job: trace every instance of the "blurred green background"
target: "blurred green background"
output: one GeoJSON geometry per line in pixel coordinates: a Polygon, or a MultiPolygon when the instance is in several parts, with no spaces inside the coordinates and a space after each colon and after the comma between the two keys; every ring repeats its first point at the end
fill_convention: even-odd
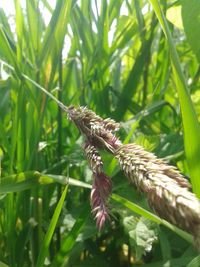
{"type": "Polygon", "coordinates": [[[102,232],[98,232],[91,214],[89,203],[91,173],[82,150],[83,139],[77,129],[68,119],[65,113],[58,108],[57,104],[41,91],[40,87],[44,88],[66,105],[86,106],[104,118],[111,117],[122,124],[119,135],[125,143],[135,142],[180,169],[182,173],[190,178],[194,192],[200,197],[200,132],[198,120],[200,113],[200,85],[199,81],[200,69],[200,2],[196,0],[166,1],[126,0],[56,0],[13,0],[1,1],[0,6],[0,195],[0,266],[18,267],[29,266],[95,266],[113,267],[146,266],[200,266],[200,259],[191,242],[191,238],[186,232],[181,232],[172,225],[160,221],[149,209],[144,196],[131,186],[111,156],[102,151],[105,172],[112,177],[114,197],[110,204],[113,212],[113,216],[102,232]]]}

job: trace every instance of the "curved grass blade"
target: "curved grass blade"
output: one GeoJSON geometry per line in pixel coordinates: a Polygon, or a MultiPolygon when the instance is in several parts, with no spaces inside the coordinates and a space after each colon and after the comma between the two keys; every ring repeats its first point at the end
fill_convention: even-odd
{"type": "Polygon", "coordinates": [[[0,194],[4,194],[14,192],[18,192],[32,188],[39,183],[40,176],[41,176],[39,172],[34,171],[30,171],[28,172],[24,172],[17,174],[12,175],[1,178],[0,183],[0,194]]]}
{"type": "Polygon", "coordinates": [[[0,261],[0,267],[10,267],[8,265],[0,261]]]}
{"type": "Polygon", "coordinates": [[[44,266],[44,261],[47,255],[49,246],[58,221],[58,219],[60,215],[63,205],[67,192],[68,186],[66,186],[57,205],[52,218],[47,232],[42,243],[40,252],[38,258],[37,262],[36,267],[40,267],[44,266]]]}
{"type": "MultiPolygon", "coordinates": [[[[88,216],[90,212],[90,208],[88,204],[85,204],[83,209],[82,210],[78,219],[76,219],[76,221],[71,230],[64,240],[62,242],[61,248],[57,255],[56,256],[54,261],[53,262],[52,267],[61,266],[63,265],[60,265],[64,262],[67,262],[69,253],[73,247],[80,232],[85,223],[88,216]]],[[[66,266],[65,264],[64,266],[66,266]]]]}
{"type": "MultiPolygon", "coordinates": [[[[141,266],[146,267],[157,267],[164,266],[168,267],[166,266],[175,267],[181,267],[186,265],[184,264],[187,264],[191,259],[191,257],[186,257],[182,258],[182,257],[180,258],[173,258],[168,260],[164,260],[156,262],[145,264],[141,266]]],[[[138,265],[133,265],[136,266],[140,266],[138,265]]]]}
{"type": "Polygon", "coordinates": [[[185,152],[188,164],[191,180],[192,185],[194,193],[200,198],[200,167],[199,163],[200,153],[200,127],[196,113],[192,102],[190,97],[188,88],[181,67],[177,52],[169,29],[168,24],[159,4],[158,0],[149,0],[152,5],[160,24],[168,42],[171,54],[171,60],[173,72],[173,77],[176,85],[180,103],[182,115],[182,119],[184,132],[184,138],[185,152]]]}
{"type": "Polygon", "coordinates": [[[165,226],[190,243],[193,244],[192,237],[192,236],[184,231],[164,220],[160,218],[156,215],[135,204],[128,200],[127,199],[115,194],[112,194],[111,198],[120,203],[124,206],[138,214],[148,219],[157,223],[157,224],[161,224],[165,226]]]}
{"type": "Polygon", "coordinates": [[[69,184],[73,186],[77,186],[79,187],[91,189],[91,185],[75,179],[60,175],[43,174],[36,171],[27,171],[29,172],[24,172],[12,175],[2,178],[1,177],[0,184],[0,194],[5,194],[13,192],[18,192],[26,190],[31,189],[36,186],[40,185],[44,185],[51,184],[56,182],[65,185],[69,184]]]}
{"type": "Polygon", "coordinates": [[[20,5],[20,1],[18,0],[13,1],[15,2],[16,18],[16,25],[17,41],[16,45],[17,51],[17,55],[16,55],[19,66],[21,66],[22,60],[22,53],[23,49],[22,45],[24,33],[23,32],[23,17],[22,10],[20,5]]]}
{"type": "Polygon", "coordinates": [[[1,25],[0,26],[0,55],[2,55],[3,54],[7,61],[8,60],[14,67],[15,65],[15,70],[18,76],[21,77],[21,75],[20,68],[19,68],[16,55],[11,47],[9,42],[1,25]]]}
{"type": "Polygon", "coordinates": [[[200,255],[196,257],[186,266],[189,267],[199,267],[200,265],[200,255]]]}
{"type": "Polygon", "coordinates": [[[55,9],[53,12],[50,23],[46,29],[44,36],[44,40],[42,46],[40,54],[39,64],[43,64],[42,63],[47,55],[51,52],[56,52],[61,48],[64,38],[66,30],[67,21],[69,17],[69,13],[71,9],[72,4],[72,0],[68,1],[60,0],[62,1],[57,1],[55,9]]]}

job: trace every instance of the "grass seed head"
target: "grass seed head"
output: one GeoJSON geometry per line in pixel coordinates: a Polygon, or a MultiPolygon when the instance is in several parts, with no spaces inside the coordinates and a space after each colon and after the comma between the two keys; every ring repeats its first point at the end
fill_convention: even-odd
{"type": "Polygon", "coordinates": [[[119,124],[111,119],[103,119],[90,110],[85,107],[70,107],[68,110],[69,117],[74,122],[81,132],[86,138],[85,152],[91,167],[93,174],[93,182],[91,194],[91,203],[92,211],[96,219],[97,225],[101,230],[109,215],[108,200],[112,190],[112,184],[110,179],[103,171],[103,163],[97,149],[105,148],[117,158],[121,167],[129,179],[138,189],[146,194],[149,204],[156,213],[162,218],[167,220],[181,228],[193,234],[196,243],[200,248],[200,235],[198,231],[200,228],[200,202],[195,195],[190,191],[191,187],[187,180],[183,177],[175,167],[169,165],[162,160],[157,158],[154,154],[146,151],[140,146],[133,144],[122,145],[121,141],[115,136],[115,132],[119,129],[119,124]]]}

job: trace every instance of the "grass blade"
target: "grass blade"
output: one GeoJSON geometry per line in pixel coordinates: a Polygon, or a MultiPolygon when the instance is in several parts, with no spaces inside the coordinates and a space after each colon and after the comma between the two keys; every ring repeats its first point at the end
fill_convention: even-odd
{"type": "Polygon", "coordinates": [[[78,236],[78,235],[80,232],[85,223],[89,213],[89,205],[85,205],[78,219],[77,219],[70,232],[64,240],[63,240],[61,248],[56,257],[54,261],[52,266],[61,266],[61,264],[67,260],[68,256],[68,254],[73,247],[78,236]]]}
{"type": "Polygon", "coordinates": [[[8,265],[0,261],[0,267],[10,267],[8,265]]]}
{"type": "Polygon", "coordinates": [[[51,21],[50,22],[46,30],[44,37],[43,45],[42,45],[39,63],[41,64],[44,60],[47,55],[52,51],[57,52],[62,44],[66,30],[66,25],[69,13],[71,9],[72,1],[73,0],[67,1],[60,0],[62,1],[58,1],[55,9],[52,15],[51,21]]]}
{"type": "MultiPolygon", "coordinates": [[[[182,258],[172,258],[168,260],[166,260],[150,263],[142,265],[144,267],[158,267],[163,266],[163,267],[167,266],[174,267],[181,267],[186,265],[184,264],[187,264],[191,259],[191,257],[186,257],[182,258]]],[[[140,265],[136,265],[134,266],[138,266],[140,265]]]]}
{"type": "Polygon", "coordinates": [[[7,60],[14,66],[15,66],[16,71],[19,76],[20,76],[20,69],[19,69],[16,56],[12,48],[11,47],[9,42],[3,30],[2,26],[0,26],[0,55],[2,55],[3,53],[5,59],[7,60]]]}
{"type": "Polygon", "coordinates": [[[196,267],[200,266],[200,255],[196,257],[186,266],[189,267],[196,267]]]}
{"type": "Polygon", "coordinates": [[[67,192],[68,186],[66,186],[57,205],[54,213],[52,218],[47,232],[42,243],[41,248],[37,262],[36,267],[40,267],[44,266],[44,262],[46,255],[47,257],[48,250],[53,234],[55,230],[56,225],[58,221],[58,219],[60,215],[63,205],[67,192]]]}
{"type": "Polygon", "coordinates": [[[26,171],[28,172],[24,172],[4,177],[0,180],[0,194],[5,194],[13,192],[18,192],[33,188],[34,186],[51,184],[56,182],[62,185],[70,184],[70,185],[83,188],[91,189],[91,185],[87,183],[75,179],[60,175],[44,174],[40,173],[36,171],[26,171]]]}
{"type": "Polygon", "coordinates": [[[16,24],[17,40],[16,46],[17,48],[17,59],[19,66],[21,66],[22,60],[22,53],[23,49],[22,45],[24,33],[23,32],[23,17],[22,10],[20,5],[20,1],[19,0],[15,0],[16,17],[16,24]]]}

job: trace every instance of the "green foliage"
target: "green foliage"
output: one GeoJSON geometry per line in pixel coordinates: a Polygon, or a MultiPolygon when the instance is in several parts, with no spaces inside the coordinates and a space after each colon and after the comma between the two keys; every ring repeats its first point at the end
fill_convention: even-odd
{"type": "Polygon", "coordinates": [[[42,243],[40,252],[37,260],[36,267],[39,267],[44,265],[44,262],[46,257],[48,253],[48,251],[53,234],[55,230],[56,225],[61,212],[62,208],[66,195],[67,191],[67,187],[66,187],[62,194],[62,195],[57,205],[54,213],[52,218],[47,232],[46,233],[42,243]]]}
{"type": "Polygon", "coordinates": [[[193,191],[200,197],[200,170],[199,166],[200,150],[200,133],[198,120],[200,116],[199,79],[199,4],[198,0],[173,2],[152,0],[133,0],[121,1],[57,0],[54,8],[52,1],[42,0],[27,0],[24,6],[21,0],[13,0],[15,14],[9,14],[0,6],[0,245],[0,266],[18,267],[35,266],[130,266],[138,264],[145,266],[198,266],[199,258],[189,234],[156,216],[146,204],[145,197],[131,187],[115,161],[106,152],[102,152],[106,172],[113,180],[113,189],[112,202],[113,216],[102,232],[98,232],[88,205],[92,176],[82,151],[83,140],[76,128],[60,110],[55,102],[44,93],[43,88],[66,105],[86,105],[104,118],[111,117],[122,123],[120,137],[125,143],[136,142],[179,167],[180,171],[191,178],[193,191]],[[177,5],[182,8],[183,29],[177,27],[165,19],[165,15],[170,8],[170,16],[174,17],[177,5]],[[66,194],[66,184],[69,188],[66,194]]]}
{"type": "Polygon", "coordinates": [[[181,1],[182,11],[183,24],[184,26],[185,32],[188,42],[190,45],[198,60],[199,62],[200,60],[200,50],[199,45],[200,47],[200,42],[198,36],[200,32],[200,19],[199,15],[200,9],[200,2],[196,0],[193,0],[189,3],[188,1],[184,0],[181,1]]]}
{"type": "Polygon", "coordinates": [[[200,181],[199,177],[200,175],[200,171],[198,161],[200,157],[200,150],[198,149],[200,146],[200,128],[197,116],[195,112],[194,107],[189,94],[189,90],[186,83],[181,67],[180,63],[170,31],[167,22],[163,13],[160,7],[158,0],[150,0],[154,9],[167,40],[168,41],[171,55],[171,60],[173,72],[173,76],[179,97],[180,104],[181,108],[183,125],[184,133],[184,137],[185,151],[188,163],[189,170],[191,175],[191,182],[193,187],[193,191],[200,197],[200,181]]]}
{"type": "Polygon", "coordinates": [[[152,249],[152,245],[157,239],[157,225],[153,223],[153,222],[142,217],[138,220],[136,217],[130,216],[129,217],[125,217],[123,223],[125,230],[128,234],[130,239],[130,243],[131,247],[136,250],[136,260],[141,259],[142,255],[146,252],[150,252],[152,249]]]}

